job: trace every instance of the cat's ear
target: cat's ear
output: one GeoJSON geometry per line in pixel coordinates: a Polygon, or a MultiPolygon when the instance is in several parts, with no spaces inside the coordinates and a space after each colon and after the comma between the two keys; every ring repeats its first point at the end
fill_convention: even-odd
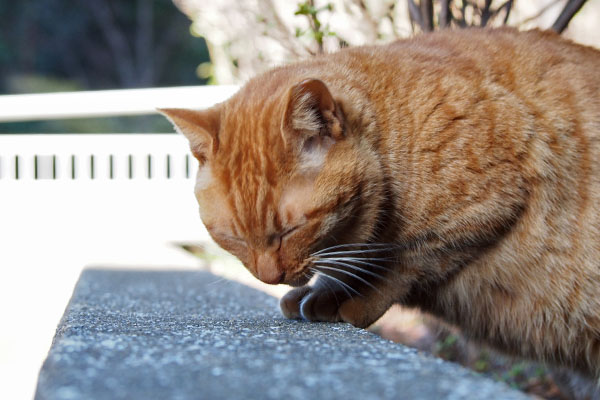
{"type": "Polygon", "coordinates": [[[192,153],[202,164],[212,158],[216,152],[218,147],[218,134],[220,126],[220,110],[214,107],[204,110],[197,110],[174,108],[157,109],[174,125],[175,130],[183,134],[189,140],[192,153]]]}
{"type": "Polygon", "coordinates": [[[286,143],[298,139],[304,141],[312,137],[328,137],[336,141],[343,137],[343,123],[341,113],[325,83],[317,79],[307,79],[292,87],[288,93],[287,104],[284,114],[282,124],[282,129],[286,143]]]}

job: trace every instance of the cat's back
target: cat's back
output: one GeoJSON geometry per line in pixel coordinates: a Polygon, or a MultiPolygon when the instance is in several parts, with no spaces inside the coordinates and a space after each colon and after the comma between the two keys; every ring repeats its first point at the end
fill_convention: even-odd
{"type": "Polygon", "coordinates": [[[475,180],[501,173],[476,167],[505,159],[522,174],[529,211],[540,225],[551,223],[554,229],[540,228],[539,236],[567,242],[584,253],[573,252],[571,256],[587,258],[589,269],[600,272],[597,262],[590,259],[599,252],[600,218],[600,143],[600,51],[574,43],[553,32],[536,30],[521,32],[512,28],[472,29],[438,32],[395,42],[387,46],[358,48],[343,56],[346,65],[368,71],[362,76],[372,91],[387,148],[404,153],[421,154],[397,170],[399,174],[412,170],[416,179],[426,180],[438,174],[443,182],[458,181],[468,176],[475,180]],[[457,157],[467,157],[471,166],[448,167],[445,175],[436,167],[442,160],[457,157]]]}
{"type": "Polygon", "coordinates": [[[534,30],[521,32],[512,28],[484,29],[473,28],[460,30],[436,32],[398,41],[382,46],[367,46],[351,48],[331,56],[331,68],[348,67],[355,72],[364,72],[371,76],[370,84],[377,80],[402,82],[402,75],[408,75],[413,78],[417,75],[424,75],[430,77],[443,71],[448,75],[468,75],[474,85],[486,80],[498,83],[515,90],[527,89],[545,80],[560,79],[561,82],[586,82],[589,89],[597,92],[600,88],[600,51],[593,48],[577,44],[563,38],[554,32],[534,30]]]}
{"type": "Polygon", "coordinates": [[[486,29],[473,28],[453,31],[442,31],[399,41],[383,46],[367,46],[351,48],[326,57],[324,62],[318,62],[318,68],[326,67],[330,71],[325,73],[331,80],[344,79],[361,83],[376,100],[385,91],[385,100],[412,100],[409,96],[417,98],[428,88],[442,89],[463,87],[465,91],[491,92],[496,87],[510,92],[521,99],[541,108],[542,113],[545,107],[562,108],[571,104],[581,110],[587,109],[595,114],[600,112],[600,51],[568,41],[554,32],[534,30],[522,32],[512,28],[486,29]],[[565,98],[569,92],[574,94],[566,104],[565,98]]]}
{"type": "Polygon", "coordinates": [[[447,77],[459,76],[468,79],[474,91],[480,88],[484,91],[496,85],[510,92],[542,113],[549,109],[577,108],[577,114],[585,115],[587,109],[597,115],[600,111],[600,51],[574,43],[553,32],[536,30],[521,32],[512,28],[498,29],[471,29],[455,31],[450,34],[439,33],[431,35],[425,35],[410,41],[399,41],[390,46],[390,51],[402,65],[411,64],[412,69],[424,68],[447,77]]]}

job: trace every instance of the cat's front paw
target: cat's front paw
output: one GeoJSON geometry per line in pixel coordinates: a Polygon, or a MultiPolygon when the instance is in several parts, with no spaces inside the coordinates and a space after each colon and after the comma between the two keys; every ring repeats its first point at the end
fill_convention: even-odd
{"type": "Polygon", "coordinates": [[[308,294],[311,289],[309,286],[304,286],[295,288],[286,293],[280,300],[280,307],[283,314],[286,318],[291,319],[301,319],[303,318],[300,311],[300,304],[303,298],[308,294]]]}
{"type": "Polygon", "coordinates": [[[375,297],[350,297],[343,293],[307,286],[303,286],[292,290],[282,297],[280,304],[281,310],[285,317],[292,319],[304,319],[309,321],[338,322],[344,321],[361,328],[366,328],[376,321],[390,305],[375,297]]]}
{"type": "Polygon", "coordinates": [[[282,312],[287,318],[294,319],[304,319],[310,321],[337,322],[341,321],[338,311],[340,306],[345,299],[342,294],[337,294],[331,291],[315,289],[314,287],[305,286],[291,290],[280,300],[280,305],[282,312]]]}

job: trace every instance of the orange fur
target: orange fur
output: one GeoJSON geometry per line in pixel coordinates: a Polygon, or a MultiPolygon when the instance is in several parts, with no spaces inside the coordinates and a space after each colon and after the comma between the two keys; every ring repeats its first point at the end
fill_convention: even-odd
{"type": "Polygon", "coordinates": [[[323,273],[312,286],[297,287],[282,299],[281,307],[287,317],[350,322],[363,328],[378,319],[394,302],[418,307],[462,328],[467,334],[507,352],[567,366],[597,377],[600,371],[600,52],[571,43],[550,32],[521,32],[507,28],[434,33],[380,47],[357,47],[274,69],[251,80],[233,98],[206,111],[162,110],[190,139],[194,153],[201,161],[201,182],[196,192],[204,222],[215,241],[238,257],[254,275],[268,283],[305,284],[315,267],[323,273]],[[330,253],[334,251],[347,251],[343,269],[330,253]],[[329,247],[353,242],[367,245],[329,247]]]}

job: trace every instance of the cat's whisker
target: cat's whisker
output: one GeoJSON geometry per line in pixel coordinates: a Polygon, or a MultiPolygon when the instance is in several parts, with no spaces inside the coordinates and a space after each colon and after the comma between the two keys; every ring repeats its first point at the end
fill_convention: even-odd
{"type": "Polygon", "coordinates": [[[319,263],[324,263],[330,265],[334,265],[342,267],[346,267],[359,272],[375,277],[379,279],[386,280],[386,278],[381,275],[363,268],[347,263],[341,261],[323,260],[319,260],[319,263]]]}
{"type": "MultiPolygon", "coordinates": [[[[349,256],[347,257],[340,257],[340,258],[352,260],[374,261],[393,261],[398,259],[398,257],[373,257],[367,256],[363,257],[349,256]]],[[[336,257],[330,257],[325,256],[321,258],[338,258],[336,257]]]]}
{"type": "Polygon", "coordinates": [[[380,249],[374,249],[358,250],[354,250],[336,251],[324,253],[314,253],[310,256],[318,257],[336,255],[346,255],[361,254],[380,253],[397,250],[393,248],[382,248],[380,249]]]}
{"type": "MultiPolygon", "coordinates": [[[[329,281],[325,279],[324,278],[321,282],[333,295],[337,305],[339,308],[340,304],[339,301],[337,297],[335,289],[329,281]]],[[[351,297],[349,293],[347,293],[350,297],[351,297]]]]}
{"type": "Polygon", "coordinates": [[[232,280],[225,277],[221,277],[213,281],[208,283],[206,288],[207,292],[214,293],[212,292],[218,291],[236,284],[236,282],[232,280]]]}
{"type": "Polygon", "coordinates": [[[320,276],[323,276],[324,278],[328,278],[339,284],[341,288],[345,291],[347,295],[351,298],[353,297],[351,293],[347,291],[349,290],[348,289],[357,295],[361,297],[363,296],[355,289],[345,282],[322,271],[318,270],[315,268],[311,268],[311,270],[320,276]]]}
{"type": "MultiPolygon", "coordinates": [[[[369,282],[363,278],[349,271],[339,268],[335,268],[330,266],[326,266],[318,264],[315,264],[318,268],[319,271],[322,271],[322,269],[329,270],[341,273],[352,277],[368,286],[376,291],[382,295],[381,291],[369,282]]],[[[330,277],[332,276],[330,275],[326,275],[330,277]]]]}
{"type": "Polygon", "coordinates": [[[348,244],[341,244],[328,247],[320,250],[316,252],[312,253],[312,255],[316,255],[321,254],[328,251],[338,249],[352,247],[350,248],[363,247],[371,248],[382,247],[401,247],[397,245],[389,243],[350,243],[348,244]]]}
{"type": "MultiPolygon", "coordinates": [[[[340,258],[349,259],[355,259],[373,261],[393,261],[398,259],[398,257],[373,257],[366,255],[362,257],[357,257],[357,255],[350,254],[352,255],[339,257],[340,258]]],[[[330,257],[329,255],[325,253],[317,256],[313,256],[313,257],[317,257],[319,259],[334,258],[339,258],[334,255],[330,257]]]]}
{"type": "Polygon", "coordinates": [[[229,281],[228,279],[224,277],[222,277],[215,279],[215,280],[208,283],[207,286],[212,286],[217,284],[221,284],[225,282],[223,281],[229,281]]]}
{"type": "MultiPolygon", "coordinates": [[[[380,265],[366,261],[362,259],[350,257],[333,257],[331,258],[325,257],[319,259],[319,261],[324,260],[335,261],[339,261],[353,263],[357,263],[363,265],[370,266],[377,269],[388,271],[390,268],[380,265]]],[[[366,260],[383,260],[385,259],[379,258],[369,258],[366,260]]]]}

